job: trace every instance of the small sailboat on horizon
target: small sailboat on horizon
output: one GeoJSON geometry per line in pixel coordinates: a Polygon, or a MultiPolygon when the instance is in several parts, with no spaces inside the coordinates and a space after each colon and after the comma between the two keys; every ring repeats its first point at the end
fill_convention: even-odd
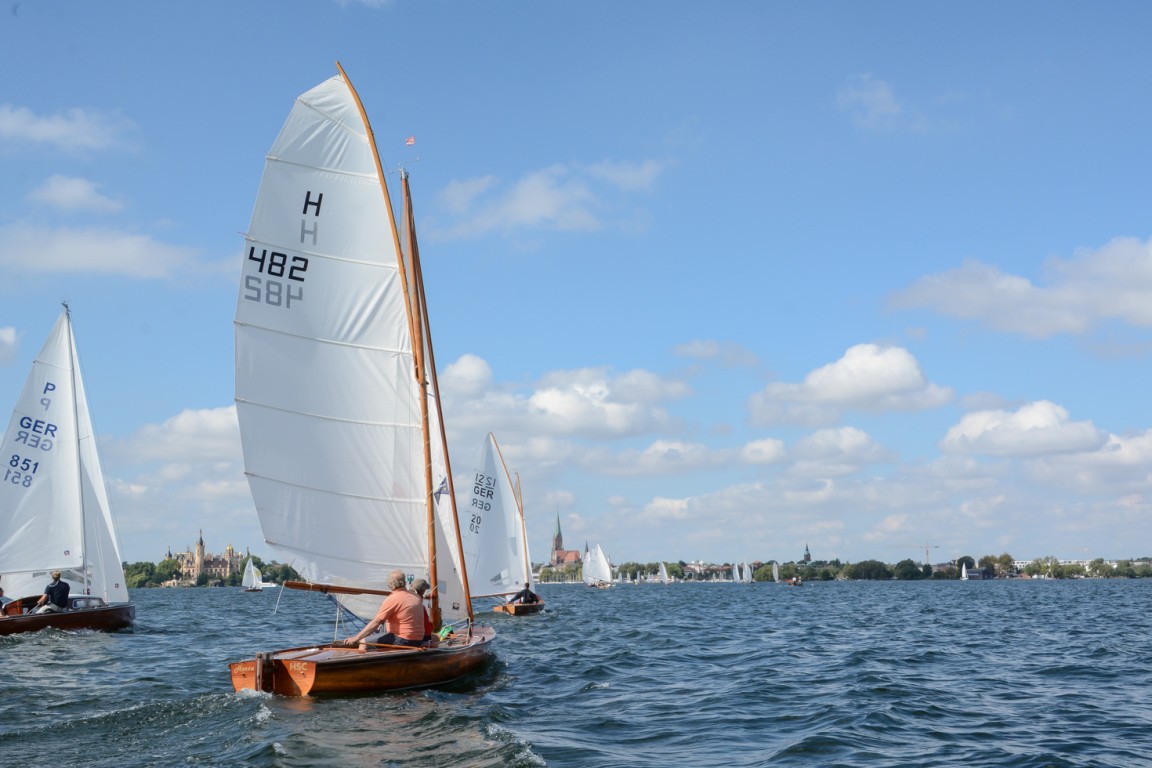
{"type": "Polygon", "coordinates": [[[243,592],[260,592],[263,588],[261,573],[250,556],[246,562],[241,584],[243,592]]]}
{"type": "Polygon", "coordinates": [[[588,586],[606,588],[613,586],[611,564],[600,545],[596,544],[594,548],[587,551],[583,563],[583,581],[588,586]]]}

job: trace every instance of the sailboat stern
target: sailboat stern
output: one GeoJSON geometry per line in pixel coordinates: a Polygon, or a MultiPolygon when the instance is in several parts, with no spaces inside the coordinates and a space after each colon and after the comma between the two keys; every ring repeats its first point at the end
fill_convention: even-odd
{"type": "Polygon", "coordinates": [[[387,646],[371,650],[338,646],[301,648],[258,654],[252,659],[236,662],[230,665],[233,686],[236,691],[253,690],[288,696],[361,693],[428,687],[452,682],[479,670],[493,658],[491,646],[496,634],[490,627],[476,627],[470,636],[454,637],[433,648],[407,648],[387,646]]]}
{"type": "MultiPolygon", "coordinates": [[[[296,654],[282,651],[257,653],[254,658],[230,664],[230,670],[233,687],[236,691],[251,690],[290,696],[308,695],[312,688],[316,677],[316,662],[307,659],[293,658],[296,654]]],[[[320,649],[308,649],[317,653],[320,649]]]]}

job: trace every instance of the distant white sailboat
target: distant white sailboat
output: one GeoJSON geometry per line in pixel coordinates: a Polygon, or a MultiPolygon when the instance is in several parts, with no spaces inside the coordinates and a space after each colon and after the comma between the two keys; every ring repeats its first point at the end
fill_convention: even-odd
{"type": "Polygon", "coordinates": [[[606,587],[611,586],[612,582],[611,564],[599,544],[587,552],[583,565],[583,582],[589,586],[606,587]]]}
{"type": "Polygon", "coordinates": [[[969,578],[966,563],[962,563],[962,567],[960,579],[965,581],[970,579],[969,578]]]}
{"type": "Polygon", "coordinates": [[[246,563],[241,585],[244,592],[259,592],[263,590],[262,576],[261,572],[255,565],[253,560],[249,558],[246,563]]]}
{"type": "Polygon", "coordinates": [[[772,564],[772,573],[773,579],[775,583],[780,583],[779,569],[778,564],[774,561],[772,564]]]}
{"type": "Polygon", "coordinates": [[[662,560],[659,564],[659,580],[662,584],[666,584],[670,583],[670,578],[665,564],[662,560]]]}

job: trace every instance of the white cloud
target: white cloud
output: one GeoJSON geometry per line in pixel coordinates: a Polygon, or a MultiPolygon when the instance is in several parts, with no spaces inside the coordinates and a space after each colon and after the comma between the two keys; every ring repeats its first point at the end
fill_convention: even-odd
{"type": "Polygon", "coordinates": [[[119,211],[123,204],[99,193],[99,185],[85,179],[58,175],[53,175],[28,195],[30,200],[47,204],[63,210],[79,210],[106,213],[119,211]]]}
{"type": "Polygon", "coordinates": [[[1064,408],[1048,401],[1038,401],[1023,406],[1014,412],[998,410],[981,411],[966,414],[957,425],[950,428],[940,444],[941,450],[951,453],[971,453],[1001,456],[1023,456],[1099,449],[1106,441],[1108,436],[1087,421],[1072,422],[1064,408]]]}
{"type": "Polygon", "coordinates": [[[768,438],[749,442],[741,449],[741,457],[745,463],[756,465],[765,465],[781,463],[785,458],[786,454],[783,442],[777,439],[768,438]]]}
{"type": "Polygon", "coordinates": [[[0,365],[8,364],[14,359],[18,350],[19,342],[17,331],[14,327],[9,326],[7,327],[0,327],[0,365]]]}
{"type": "Polygon", "coordinates": [[[38,116],[29,109],[8,104],[0,104],[0,139],[25,141],[37,144],[50,144],[66,150],[89,149],[105,149],[121,141],[123,136],[135,129],[134,125],[120,114],[81,109],[73,109],[51,116],[38,116]]]}
{"type": "Polygon", "coordinates": [[[212,409],[187,409],[160,424],[147,424],[118,447],[117,451],[138,461],[169,462],[178,467],[186,467],[193,463],[216,463],[241,464],[239,428],[234,405],[212,409]]]}
{"type": "Polygon", "coordinates": [[[1131,498],[1142,498],[1144,505],[1152,506],[1152,429],[1129,437],[1110,435],[1096,451],[1062,454],[1039,457],[1029,463],[1028,469],[1038,483],[1075,490],[1081,493],[1114,496],[1122,494],[1139,494],[1131,498]]]}
{"type": "Polygon", "coordinates": [[[671,440],[656,440],[641,451],[624,451],[604,464],[603,473],[610,475],[643,475],[647,476],[685,473],[723,464],[730,458],[728,452],[716,452],[702,444],[671,440]]]}
{"type": "Polygon", "coordinates": [[[642,163],[634,163],[603,161],[586,167],[588,174],[595,178],[602,179],[623,190],[646,190],[651,188],[659,175],[663,170],[663,166],[658,162],[650,160],[642,163]]]}
{"type": "Polygon", "coordinates": [[[849,113],[854,124],[859,127],[870,130],[921,130],[926,124],[921,116],[898,99],[888,83],[869,74],[861,74],[852,77],[839,88],[837,95],[837,105],[843,111],[849,113]]]}
{"type": "Polygon", "coordinates": [[[465,354],[446,367],[439,375],[439,382],[442,392],[451,392],[453,397],[474,397],[482,395],[491,388],[493,379],[492,371],[489,365],[484,359],[472,354],[465,354]]]}
{"type": "Polygon", "coordinates": [[[139,279],[170,278],[186,274],[207,271],[196,260],[192,249],[161,243],[146,235],[106,229],[39,229],[27,226],[15,225],[0,230],[0,266],[20,272],[115,274],[139,279]]]}
{"type": "Polygon", "coordinates": [[[993,266],[969,260],[956,269],[921,278],[908,288],[894,295],[891,305],[903,309],[925,308],[947,316],[979,321],[989,328],[1043,338],[1060,333],[1082,333],[1104,320],[1113,319],[1140,327],[1152,327],[1152,304],[1147,298],[1152,291],[1152,241],[1142,242],[1134,238],[1117,238],[1095,251],[1081,250],[1071,259],[1050,259],[1046,266],[1046,281],[1039,285],[1024,277],[1008,274],[993,266]]]}
{"type": "MultiPolygon", "coordinates": [[[[492,175],[473,179],[453,180],[437,197],[442,216],[430,215],[422,226],[424,234],[433,240],[481,236],[493,232],[540,231],[586,232],[602,229],[612,221],[619,206],[610,195],[645,190],[653,185],[662,167],[653,161],[635,164],[605,161],[585,166],[557,164],[530,172],[509,184],[492,175]]],[[[634,226],[638,215],[631,211],[628,223],[621,220],[619,226],[634,226]]]]}
{"type": "MultiPolygon", "coordinates": [[[[565,437],[603,438],[634,436],[669,427],[675,422],[661,403],[685,396],[691,389],[682,382],[639,369],[616,374],[606,367],[556,371],[545,374],[528,393],[492,387],[487,363],[475,355],[465,355],[448,367],[442,386],[447,423],[455,430],[475,434],[463,439],[479,446],[481,436],[498,423],[502,433],[525,437],[549,434],[554,439],[565,437]]],[[[497,435],[503,445],[506,438],[497,435]]]]}
{"type": "Polygon", "coordinates": [[[898,347],[883,347],[872,344],[860,344],[851,348],[837,361],[810,372],[801,383],[773,383],[749,399],[749,410],[752,423],[760,426],[778,423],[822,424],[834,422],[845,409],[876,411],[931,409],[947,403],[952,397],[951,389],[933,384],[927,381],[914,357],[905,349],[898,347]]]}
{"type": "Polygon", "coordinates": [[[890,460],[890,455],[865,432],[852,426],[820,430],[802,439],[793,450],[792,454],[796,461],[788,470],[793,475],[825,478],[855,474],[864,466],[890,460]]]}

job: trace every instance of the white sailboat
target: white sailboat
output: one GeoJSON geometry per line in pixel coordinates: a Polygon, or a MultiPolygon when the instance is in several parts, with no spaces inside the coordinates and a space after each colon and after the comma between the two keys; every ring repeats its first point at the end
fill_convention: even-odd
{"type": "Polygon", "coordinates": [[[666,584],[670,583],[670,580],[666,565],[662,560],[659,564],[659,580],[662,584],[666,584]]]}
{"type": "Polygon", "coordinates": [[[772,571],[773,581],[776,583],[780,583],[779,568],[777,562],[773,561],[772,566],[772,571]]]}
{"type": "Polygon", "coordinates": [[[966,562],[962,562],[962,567],[960,579],[965,581],[970,579],[967,571],[966,562]]]}
{"type": "Polygon", "coordinates": [[[455,633],[432,648],[377,646],[364,650],[334,644],[276,651],[230,665],[233,685],[291,695],[355,692],[436,685],[472,672],[491,657],[492,629],[473,626],[471,600],[463,558],[407,174],[402,174],[403,226],[397,224],[374,137],[363,107],[342,68],[338,75],[299,96],[269,153],[246,240],[235,321],[236,401],[246,473],[266,542],[285,555],[307,582],[284,584],[331,595],[351,620],[366,621],[375,616],[392,570],[430,581],[433,627],[455,633]]]}
{"type": "MultiPolygon", "coordinates": [[[[493,597],[508,598],[525,587],[534,590],[530,554],[528,548],[521,495],[513,484],[494,434],[489,433],[486,438],[479,466],[473,474],[470,499],[460,510],[460,533],[473,598],[493,597]]],[[[495,607],[497,611],[514,614],[538,612],[543,609],[543,603],[509,603],[505,601],[495,607]]]]}
{"type": "Polygon", "coordinates": [[[0,635],[34,631],[45,628],[115,630],[131,627],[135,609],[128,601],[120,553],[77,354],[70,313],[66,305],[35,360],[3,440],[0,452],[5,458],[0,496],[0,584],[13,602],[6,605],[0,620],[0,635]],[[69,609],[58,613],[30,614],[55,569],[70,586],[69,609]]]}
{"type": "Polygon", "coordinates": [[[256,566],[253,560],[249,558],[246,563],[241,585],[244,592],[258,592],[263,590],[262,576],[261,572],[256,566]]]}
{"type": "Polygon", "coordinates": [[[753,570],[750,564],[744,562],[741,566],[741,583],[753,583],[753,570]]]}
{"type": "Polygon", "coordinates": [[[586,552],[582,570],[584,583],[589,586],[602,587],[608,587],[612,585],[612,577],[611,564],[598,543],[594,548],[586,552]]]}
{"type": "Polygon", "coordinates": [[[739,566],[737,563],[733,562],[731,569],[731,581],[738,584],[741,580],[739,566]]]}

